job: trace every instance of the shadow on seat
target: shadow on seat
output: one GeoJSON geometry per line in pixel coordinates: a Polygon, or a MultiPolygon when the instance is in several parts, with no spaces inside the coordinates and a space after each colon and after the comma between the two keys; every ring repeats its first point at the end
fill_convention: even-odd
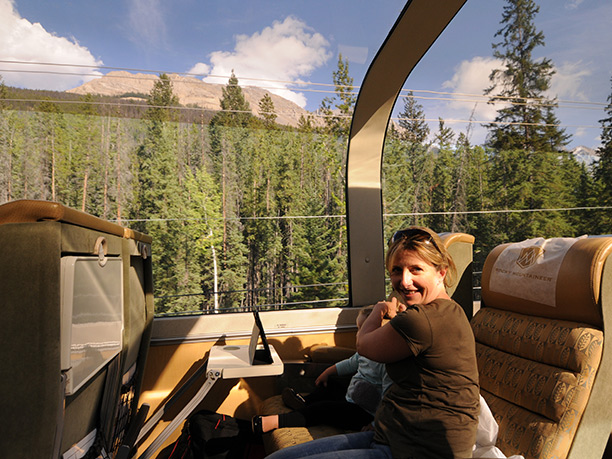
{"type": "Polygon", "coordinates": [[[604,347],[604,342],[612,324],[612,262],[607,262],[612,249],[612,237],[534,239],[515,244],[505,244],[497,247],[487,256],[482,275],[482,307],[471,321],[476,340],[481,392],[499,425],[497,445],[506,455],[520,454],[529,459],[602,457],[612,426],[612,414],[609,407],[610,383],[612,376],[612,349],[604,347]]]}

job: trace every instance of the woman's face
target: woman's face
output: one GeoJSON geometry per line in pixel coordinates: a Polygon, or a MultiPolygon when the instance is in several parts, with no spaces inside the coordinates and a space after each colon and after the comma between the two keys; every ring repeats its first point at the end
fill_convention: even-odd
{"type": "Polygon", "coordinates": [[[402,297],[406,305],[422,304],[426,304],[440,297],[448,298],[444,285],[444,278],[446,274],[446,270],[442,270],[438,271],[435,267],[418,256],[417,253],[411,250],[398,250],[393,256],[390,267],[390,277],[394,290],[398,292],[402,297]]]}

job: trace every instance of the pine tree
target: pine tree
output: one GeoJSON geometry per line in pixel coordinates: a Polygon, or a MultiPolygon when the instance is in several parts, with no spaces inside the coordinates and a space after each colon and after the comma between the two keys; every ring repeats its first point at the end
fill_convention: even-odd
{"type": "Polygon", "coordinates": [[[409,164],[406,158],[406,150],[400,139],[400,134],[391,122],[385,141],[381,179],[382,177],[382,195],[383,213],[388,215],[384,220],[385,234],[391,235],[395,231],[408,225],[406,215],[411,211],[414,185],[407,177],[412,175],[409,164]]]}
{"type": "MultiPolygon", "coordinates": [[[[602,129],[601,136],[601,146],[598,148],[597,153],[599,158],[594,169],[594,175],[599,189],[598,196],[598,205],[603,206],[612,206],[612,92],[608,97],[608,104],[605,109],[606,116],[599,121],[602,129]]],[[[612,211],[608,210],[602,212],[598,212],[599,220],[601,225],[599,231],[609,233],[612,223],[612,211]]]]}
{"type": "Polygon", "coordinates": [[[328,132],[347,140],[350,127],[351,119],[356,101],[356,96],[353,92],[354,88],[353,83],[353,79],[349,74],[349,64],[348,59],[344,60],[341,53],[338,58],[337,70],[333,72],[333,80],[335,87],[335,97],[325,97],[321,103],[320,110],[325,116],[325,124],[328,132]]]}
{"type": "Polygon", "coordinates": [[[163,123],[177,120],[177,113],[171,108],[178,105],[178,97],[174,94],[171,80],[167,74],[160,74],[158,80],[156,80],[147,100],[148,109],[145,115],[145,119],[149,120],[151,124],[150,128],[160,128],[163,123]]]}
{"type": "Polygon", "coordinates": [[[275,304],[275,288],[279,279],[278,262],[282,248],[282,243],[277,220],[257,219],[259,217],[279,214],[277,195],[282,174],[293,173],[293,167],[281,168],[279,164],[283,149],[283,132],[258,129],[251,133],[249,164],[244,164],[244,186],[242,193],[241,215],[252,218],[245,222],[243,230],[244,238],[248,251],[247,288],[248,292],[247,300],[249,304],[275,304]]]}
{"type": "Polygon", "coordinates": [[[544,125],[541,130],[541,134],[543,138],[543,149],[547,151],[558,152],[563,152],[571,139],[571,135],[566,133],[564,129],[559,129],[558,127],[560,123],[554,112],[555,105],[548,105],[545,109],[544,125]]]}
{"type": "Polygon", "coordinates": [[[263,120],[263,124],[265,129],[271,129],[276,127],[276,121],[277,115],[275,109],[274,103],[269,93],[266,93],[259,102],[259,113],[263,120]]]}
{"type": "Polygon", "coordinates": [[[185,310],[196,310],[219,311],[221,306],[219,263],[218,259],[222,240],[222,223],[220,217],[220,197],[217,185],[210,174],[202,167],[193,172],[187,170],[185,180],[186,200],[184,204],[184,216],[191,219],[183,228],[183,235],[188,243],[184,245],[189,248],[184,255],[186,268],[189,275],[183,279],[188,282],[183,282],[181,293],[194,294],[205,292],[206,296],[204,300],[195,304],[191,298],[185,296],[179,308],[185,310]]]}
{"type": "Polygon", "coordinates": [[[556,211],[538,212],[522,212],[534,209],[557,209],[565,206],[574,207],[575,201],[574,192],[578,183],[568,179],[567,171],[571,169],[571,161],[575,161],[567,152],[560,157],[558,152],[540,152],[532,157],[530,161],[525,161],[524,154],[521,150],[503,150],[492,157],[490,181],[494,209],[507,210],[512,211],[491,217],[491,222],[498,235],[497,243],[504,241],[516,241],[534,237],[551,237],[570,236],[574,233],[568,217],[556,211]]]}
{"type": "Polygon", "coordinates": [[[414,96],[412,91],[409,91],[407,95],[403,98],[404,104],[403,111],[400,113],[398,125],[402,128],[400,135],[402,140],[409,144],[420,145],[425,143],[430,132],[429,126],[425,120],[425,115],[422,105],[418,103],[414,96]]]}
{"type": "Polygon", "coordinates": [[[451,128],[445,126],[445,121],[441,118],[439,118],[439,128],[434,138],[434,142],[437,144],[440,150],[446,149],[450,149],[454,138],[454,133],[451,128]]]}
{"type": "Polygon", "coordinates": [[[75,115],[77,118],[76,123],[77,129],[71,131],[73,142],[72,154],[74,161],[72,171],[75,180],[74,187],[79,190],[79,201],[74,205],[82,211],[98,215],[102,214],[101,202],[93,202],[92,198],[97,201],[103,196],[102,190],[101,173],[93,174],[93,170],[98,170],[102,162],[100,155],[101,150],[100,143],[99,114],[93,104],[93,97],[90,93],[83,97],[79,115],[75,115]]]}
{"type": "Polygon", "coordinates": [[[467,135],[461,132],[455,145],[455,152],[454,154],[456,167],[453,179],[454,183],[453,196],[453,207],[454,212],[451,219],[450,232],[467,232],[468,224],[465,212],[468,210],[468,190],[469,170],[471,151],[471,146],[467,135]]]}
{"type": "Polygon", "coordinates": [[[230,127],[247,127],[252,117],[251,108],[242,91],[242,89],[239,85],[239,81],[233,70],[226,86],[222,87],[222,97],[220,100],[221,111],[214,115],[209,125],[214,126],[218,125],[230,127]]]}
{"type": "Polygon", "coordinates": [[[298,132],[302,132],[309,133],[313,131],[314,129],[312,120],[311,116],[306,117],[302,114],[299,119],[297,128],[298,132]]]}
{"type": "MultiPolygon", "coordinates": [[[[342,257],[338,257],[339,250],[334,233],[334,225],[330,225],[328,221],[322,219],[309,219],[303,223],[303,229],[300,233],[302,250],[299,251],[296,260],[299,264],[299,269],[294,271],[290,278],[293,285],[316,285],[316,287],[298,289],[292,296],[292,302],[326,300],[337,298],[342,298],[347,292],[342,292],[338,285],[345,279],[345,261],[342,257]]],[[[324,210],[320,203],[311,199],[306,205],[305,210],[311,215],[320,215],[324,210]]],[[[323,304],[330,307],[339,306],[344,302],[338,304],[330,303],[323,304]]],[[[321,304],[314,303],[314,307],[320,307],[321,304]]]]}
{"type": "Polygon", "coordinates": [[[8,108],[8,104],[7,104],[6,100],[8,97],[8,89],[5,84],[2,75],[0,75],[0,110],[4,110],[8,108]]]}
{"type": "Polygon", "coordinates": [[[563,150],[570,137],[559,126],[555,114],[556,100],[545,97],[554,71],[551,59],[534,57],[534,51],[544,44],[544,33],[536,30],[534,19],[540,8],[531,0],[507,0],[502,15],[502,28],[495,34],[502,39],[493,45],[494,56],[503,62],[503,67],[492,72],[490,76],[491,86],[486,92],[490,97],[490,102],[501,102],[505,105],[498,110],[495,122],[488,125],[489,133],[487,144],[491,147],[490,190],[492,209],[508,211],[489,217],[491,243],[539,236],[546,237],[571,235],[572,229],[568,217],[557,212],[528,212],[537,209],[553,209],[574,201],[569,191],[573,188],[564,175],[566,154],[563,150]]]}
{"type": "MultiPolygon", "coordinates": [[[[247,250],[244,239],[242,221],[241,223],[243,190],[246,186],[248,170],[251,164],[251,143],[249,126],[251,125],[253,116],[233,71],[227,85],[223,88],[220,104],[222,110],[213,117],[209,125],[210,142],[214,176],[220,186],[223,227],[221,253],[219,257],[220,287],[223,291],[237,292],[245,288],[247,272],[247,250]]],[[[234,307],[244,305],[244,296],[240,293],[227,293],[221,298],[223,307],[234,307]]]]}
{"type": "Polygon", "coordinates": [[[8,96],[8,91],[1,74],[0,77],[0,205],[10,199],[12,179],[12,152],[9,137],[11,117],[7,109],[8,106],[5,100],[8,96]]]}
{"type": "Polygon", "coordinates": [[[66,132],[65,125],[66,120],[61,110],[58,105],[49,101],[46,101],[40,104],[39,125],[37,130],[40,136],[38,138],[40,151],[39,155],[35,155],[32,160],[38,156],[40,168],[33,173],[30,178],[28,173],[24,178],[26,185],[26,190],[28,181],[33,180],[36,182],[36,194],[29,196],[39,199],[46,199],[57,200],[59,198],[56,187],[58,180],[58,163],[64,152],[64,141],[66,132]]]}
{"type": "MultiPolygon", "coordinates": [[[[443,119],[439,118],[439,129],[434,138],[434,142],[438,144],[438,154],[435,163],[433,174],[433,181],[431,185],[432,212],[442,212],[446,213],[454,210],[454,189],[455,185],[454,177],[456,168],[456,164],[452,147],[452,143],[454,136],[452,129],[446,127],[443,119]]],[[[443,215],[433,215],[430,219],[430,226],[439,232],[450,230],[451,220],[449,214],[443,215]]]]}
{"type": "MultiPolygon", "coordinates": [[[[190,245],[191,241],[185,239],[187,221],[183,221],[185,202],[184,191],[178,181],[177,146],[177,125],[173,108],[177,103],[177,98],[174,94],[170,80],[167,76],[162,74],[155,84],[149,95],[148,102],[149,107],[145,116],[148,124],[145,137],[137,152],[138,168],[137,206],[135,210],[136,217],[147,222],[134,224],[135,228],[152,235],[155,260],[153,274],[155,278],[155,294],[159,297],[176,294],[189,289],[188,285],[199,282],[199,273],[193,271],[190,261],[191,254],[190,245]]],[[[173,296],[170,300],[165,302],[158,312],[177,311],[188,307],[183,298],[173,296]]]]}
{"type": "Polygon", "coordinates": [[[484,92],[490,95],[490,103],[500,102],[506,105],[499,109],[494,123],[488,125],[490,130],[488,144],[496,150],[507,149],[519,149],[529,152],[546,150],[552,146],[557,149],[567,144],[567,136],[558,127],[552,110],[556,105],[556,101],[547,99],[545,93],[550,87],[550,81],[554,71],[552,61],[546,58],[538,59],[534,56],[534,49],[545,44],[543,32],[535,30],[534,17],[540,10],[533,0],[508,0],[502,15],[502,27],[495,36],[501,36],[501,41],[493,44],[494,56],[503,62],[503,68],[493,70],[489,78],[492,85],[484,92]],[[553,126],[544,126],[547,121],[552,121],[553,126]]]}
{"type": "Polygon", "coordinates": [[[175,117],[172,107],[178,105],[178,98],[174,95],[171,81],[167,75],[161,74],[159,78],[155,83],[148,98],[148,108],[144,118],[149,122],[144,143],[140,146],[137,153],[138,159],[138,188],[136,218],[162,218],[167,216],[168,207],[166,201],[170,198],[169,194],[175,191],[173,181],[177,175],[175,156],[172,148],[173,142],[172,138],[174,127],[170,123],[175,117]]]}
{"type": "Polygon", "coordinates": [[[422,225],[427,223],[424,217],[420,215],[431,210],[431,196],[433,173],[435,160],[428,141],[430,130],[425,120],[425,115],[422,105],[418,103],[411,91],[404,99],[404,107],[400,115],[399,125],[401,129],[399,133],[401,145],[401,152],[399,157],[395,159],[389,158],[391,167],[395,169],[394,174],[400,183],[399,189],[402,193],[393,198],[407,211],[416,214],[413,218],[404,221],[403,226],[418,224],[422,225]]]}

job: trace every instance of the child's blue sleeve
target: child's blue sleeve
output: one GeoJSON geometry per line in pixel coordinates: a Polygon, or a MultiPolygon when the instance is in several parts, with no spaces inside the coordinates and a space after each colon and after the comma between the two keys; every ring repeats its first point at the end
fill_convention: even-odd
{"type": "Polygon", "coordinates": [[[351,375],[355,374],[358,370],[359,366],[359,355],[356,353],[349,358],[336,363],[336,369],[339,376],[351,375]]]}

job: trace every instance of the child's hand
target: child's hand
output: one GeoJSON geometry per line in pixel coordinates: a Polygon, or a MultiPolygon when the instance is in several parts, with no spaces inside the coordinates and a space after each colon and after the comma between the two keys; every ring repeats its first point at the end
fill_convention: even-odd
{"type": "Polygon", "coordinates": [[[328,380],[330,376],[336,373],[336,369],[335,365],[330,366],[326,369],[316,378],[315,383],[316,386],[322,385],[325,387],[327,387],[328,380]]]}
{"type": "Polygon", "coordinates": [[[327,383],[329,376],[330,375],[326,375],[326,372],[323,372],[317,377],[315,381],[315,385],[318,386],[322,385],[325,387],[327,387],[327,383]]]}

